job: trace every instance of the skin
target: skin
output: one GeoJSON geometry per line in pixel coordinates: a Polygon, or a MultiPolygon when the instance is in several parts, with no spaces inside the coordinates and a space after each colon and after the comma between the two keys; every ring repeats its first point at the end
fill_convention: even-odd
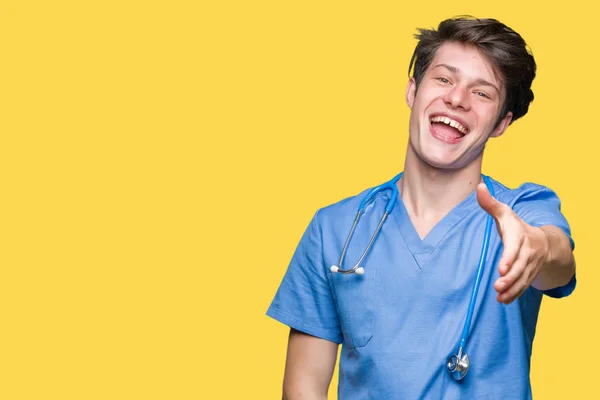
{"type": "Polygon", "coordinates": [[[338,345],[336,343],[312,336],[292,329],[288,341],[288,347],[283,386],[283,400],[316,400],[327,399],[328,390],[333,374],[336,362],[338,345]]]}
{"type": "MultiPolygon", "coordinates": [[[[506,93],[490,62],[475,47],[457,43],[446,43],[440,47],[417,88],[416,81],[412,77],[407,84],[406,101],[411,110],[408,145],[403,176],[398,185],[404,204],[419,235],[424,238],[436,223],[475,190],[479,206],[494,218],[505,249],[498,267],[500,277],[494,284],[498,301],[507,304],[513,303],[529,286],[542,290],[563,286],[568,283],[575,271],[575,262],[568,238],[561,230],[554,226],[534,227],[524,222],[506,205],[499,202],[491,196],[481,178],[483,153],[488,140],[503,135],[513,116],[510,112],[496,124],[506,93]],[[461,121],[469,130],[462,139],[450,143],[431,133],[430,118],[439,113],[461,121]]],[[[337,344],[292,330],[290,334],[284,381],[284,399],[326,399],[337,356],[337,344]]]]}

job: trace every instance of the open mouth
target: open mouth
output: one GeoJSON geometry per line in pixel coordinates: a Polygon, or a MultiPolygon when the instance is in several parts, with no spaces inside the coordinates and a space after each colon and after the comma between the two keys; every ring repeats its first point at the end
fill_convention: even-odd
{"type": "Polygon", "coordinates": [[[439,139],[451,143],[456,143],[466,135],[469,133],[469,129],[461,123],[449,117],[438,115],[430,118],[431,130],[433,135],[439,139]]]}

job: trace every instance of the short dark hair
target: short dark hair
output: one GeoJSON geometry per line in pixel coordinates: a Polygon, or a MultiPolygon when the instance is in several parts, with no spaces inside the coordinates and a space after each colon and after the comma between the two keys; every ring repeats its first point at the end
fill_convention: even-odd
{"type": "Polygon", "coordinates": [[[500,81],[504,84],[506,97],[499,116],[498,122],[510,111],[513,115],[511,123],[523,116],[527,113],[534,96],[531,85],[536,75],[536,64],[533,56],[524,39],[516,32],[504,24],[494,19],[480,19],[469,16],[460,16],[442,21],[436,29],[418,29],[418,33],[414,35],[419,41],[412,56],[409,67],[409,77],[414,65],[414,78],[418,87],[438,48],[443,44],[449,42],[454,42],[472,45],[479,49],[492,63],[500,81]]]}

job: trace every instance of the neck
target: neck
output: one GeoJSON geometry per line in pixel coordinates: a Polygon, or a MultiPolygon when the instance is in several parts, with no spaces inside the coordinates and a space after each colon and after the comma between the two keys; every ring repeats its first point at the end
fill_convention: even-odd
{"type": "Polygon", "coordinates": [[[481,158],[464,168],[453,170],[443,170],[432,167],[421,160],[410,150],[408,151],[402,179],[397,183],[399,188],[403,202],[419,234],[424,237],[435,224],[473,192],[481,181],[481,158]]]}

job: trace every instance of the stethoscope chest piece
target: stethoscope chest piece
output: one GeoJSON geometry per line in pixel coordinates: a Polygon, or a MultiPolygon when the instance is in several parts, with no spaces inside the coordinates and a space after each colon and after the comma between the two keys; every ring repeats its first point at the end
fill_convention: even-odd
{"type": "Polygon", "coordinates": [[[468,354],[462,354],[462,347],[457,354],[450,357],[447,364],[447,367],[451,375],[454,379],[458,381],[463,379],[466,375],[468,371],[470,364],[470,360],[468,354]]]}

